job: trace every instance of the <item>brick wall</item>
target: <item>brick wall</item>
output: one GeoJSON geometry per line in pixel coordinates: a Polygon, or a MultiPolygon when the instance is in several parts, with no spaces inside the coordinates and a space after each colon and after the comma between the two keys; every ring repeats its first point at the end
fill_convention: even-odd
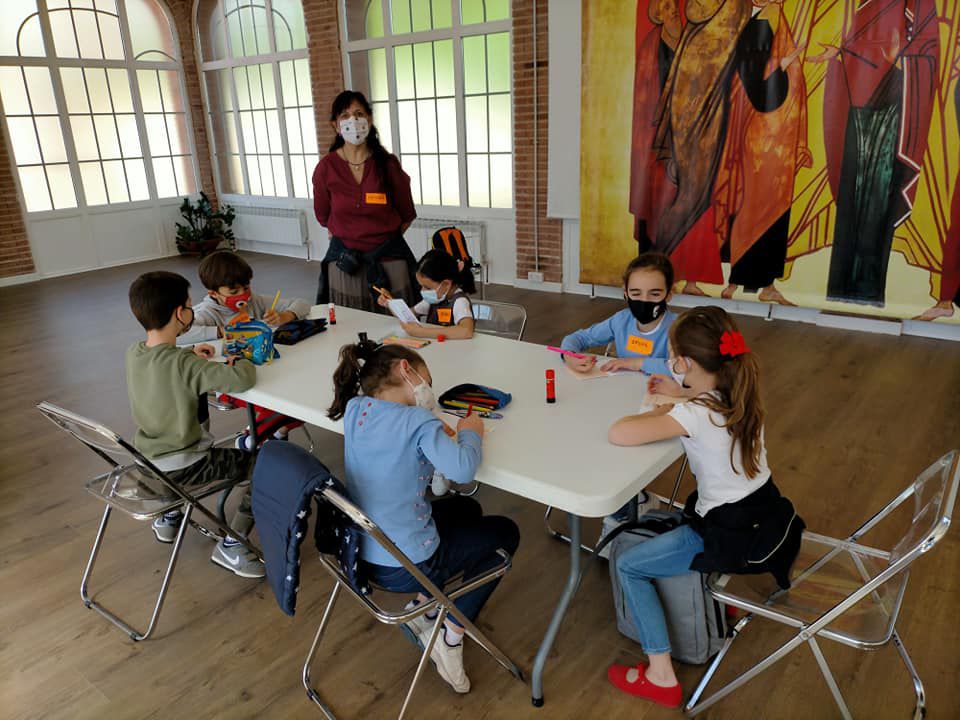
{"type": "Polygon", "coordinates": [[[325,154],[336,135],[328,121],[331,106],[336,95],[344,89],[337,0],[302,0],[308,35],[309,63],[317,128],[318,146],[321,154],[325,154]]]}
{"type": "Polygon", "coordinates": [[[27,237],[23,214],[19,199],[14,173],[13,159],[8,152],[8,146],[4,123],[0,123],[0,278],[33,273],[35,268],[27,237]]]}
{"type": "Polygon", "coordinates": [[[539,258],[539,268],[547,282],[560,282],[562,277],[562,224],[560,220],[546,218],[547,192],[548,70],[548,43],[547,0],[513,0],[513,65],[514,71],[513,94],[514,122],[514,189],[517,229],[516,233],[517,277],[525,280],[529,271],[535,270],[539,258]],[[535,62],[539,94],[537,112],[534,118],[534,70],[535,62]],[[534,2],[536,6],[537,45],[534,59],[533,26],[534,2]],[[535,250],[535,216],[538,224],[539,252],[535,250]],[[534,198],[534,167],[538,173],[538,190],[534,198]],[[534,145],[534,129],[536,123],[537,145],[534,145]]]}

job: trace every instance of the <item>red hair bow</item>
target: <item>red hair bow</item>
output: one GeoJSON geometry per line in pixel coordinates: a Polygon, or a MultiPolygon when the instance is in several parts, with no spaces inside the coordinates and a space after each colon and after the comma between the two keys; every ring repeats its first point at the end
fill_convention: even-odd
{"type": "Polygon", "coordinates": [[[720,353],[725,356],[734,357],[750,352],[741,333],[736,331],[726,331],[722,333],[719,349],[720,353]]]}

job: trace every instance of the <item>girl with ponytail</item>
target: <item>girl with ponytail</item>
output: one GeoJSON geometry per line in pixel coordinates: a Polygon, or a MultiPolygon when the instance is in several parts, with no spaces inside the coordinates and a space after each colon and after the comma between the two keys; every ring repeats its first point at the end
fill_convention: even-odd
{"type": "Polygon", "coordinates": [[[648,393],[674,396],[687,402],[661,405],[647,413],[621,418],[609,429],[609,441],[618,445],[638,445],[679,436],[698,487],[688,498],[680,526],[630,548],[618,555],[615,569],[650,665],[627,666],[612,665],[607,678],[621,690],[673,708],[679,706],[683,695],[672,665],[666,619],[652,580],[690,572],[754,573],[771,571],[781,587],[789,587],[789,570],[797,554],[804,525],[789,500],[781,496],[771,477],[764,440],[764,410],[759,387],[759,365],[733,320],[719,307],[700,307],[682,314],[670,328],[670,357],[667,366],[673,378],[655,374],[648,384],[648,393]]]}
{"type": "MultiPolygon", "coordinates": [[[[447,580],[462,572],[466,581],[501,563],[500,549],[514,555],[519,543],[519,531],[515,523],[506,517],[484,516],[480,505],[470,497],[457,496],[432,504],[425,495],[436,471],[458,484],[470,484],[480,463],[483,423],[476,414],[460,419],[455,432],[438,416],[429,369],[418,353],[403,346],[376,344],[362,336],[360,342],[341,347],[339,364],[334,374],[334,400],[327,413],[333,419],[343,419],[345,444],[345,481],[352,499],[429,578],[442,587],[447,580]]],[[[424,589],[386,550],[364,535],[359,552],[371,579],[383,588],[397,592],[420,592],[424,589]]],[[[463,628],[448,615],[444,635],[435,642],[430,656],[442,678],[461,694],[469,691],[470,683],[463,666],[463,628]]],[[[473,622],[498,582],[490,582],[457,598],[453,603],[473,622]]],[[[403,627],[409,636],[424,647],[429,639],[437,611],[433,615],[423,614],[403,627]]],[[[419,594],[413,603],[423,602],[427,596],[419,594]]]]}

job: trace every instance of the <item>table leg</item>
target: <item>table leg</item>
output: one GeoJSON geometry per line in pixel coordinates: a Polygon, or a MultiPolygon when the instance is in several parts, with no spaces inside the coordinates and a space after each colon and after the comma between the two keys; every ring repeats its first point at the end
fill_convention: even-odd
{"type": "Polygon", "coordinates": [[[569,605],[579,586],[582,574],[581,565],[581,518],[573,514],[568,514],[570,537],[570,570],[565,587],[551,619],[550,623],[535,659],[532,676],[532,702],[535,707],[540,707],[544,704],[543,691],[543,673],[547,658],[555,640],[569,605]]]}

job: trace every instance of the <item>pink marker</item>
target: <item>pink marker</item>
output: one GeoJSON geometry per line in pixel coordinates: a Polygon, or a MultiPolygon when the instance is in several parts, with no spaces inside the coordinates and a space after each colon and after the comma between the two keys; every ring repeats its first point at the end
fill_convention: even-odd
{"type": "Polygon", "coordinates": [[[563,355],[567,355],[579,359],[586,359],[589,357],[586,355],[574,352],[557,347],[551,346],[547,346],[547,350],[559,353],[563,355]]]}

